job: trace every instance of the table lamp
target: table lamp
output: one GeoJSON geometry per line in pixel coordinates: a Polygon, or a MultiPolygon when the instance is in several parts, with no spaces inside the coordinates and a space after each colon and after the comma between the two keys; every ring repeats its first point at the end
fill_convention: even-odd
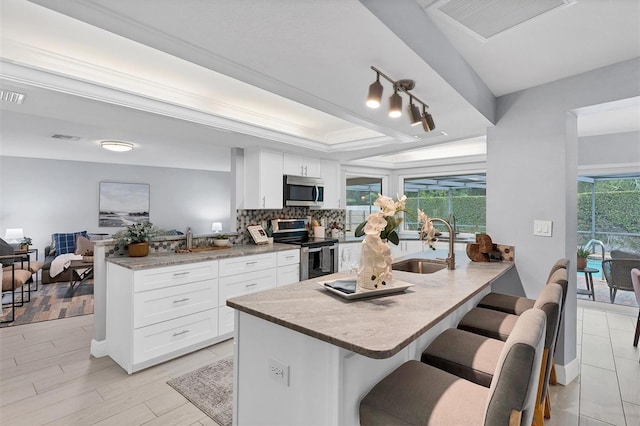
{"type": "Polygon", "coordinates": [[[9,244],[18,246],[24,237],[24,233],[22,228],[7,228],[5,233],[4,240],[9,244]]]}
{"type": "Polygon", "coordinates": [[[219,222],[213,222],[212,224],[212,228],[211,228],[216,234],[220,232],[222,229],[222,224],[219,222]]]}

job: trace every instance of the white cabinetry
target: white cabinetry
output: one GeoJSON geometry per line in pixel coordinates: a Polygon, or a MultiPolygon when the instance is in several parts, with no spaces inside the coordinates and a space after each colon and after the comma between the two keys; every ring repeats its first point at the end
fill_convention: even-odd
{"type": "Polygon", "coordinates": [[[285,153],[283,159],[283,166],[284,174],[320,178],[320,164],[318,160],[312,158],[288,154],[285,153]]]}
{"type": "Polygon", "coordinates": [[[321,173],[320,177],[322,178],[324,187],[324,198],[323,209],[335,209],[342,208],[340,180],[340,163],[336,161],[326,160],[321,160],[320,164],[321,168],[321,173]]]}
{"type": "Polygon", "coordinates": [[[246,209],[283,209],[283,157],[282,153],[256,149],[247,149],[245,152],[245,197],[244,204],[246,209]]]}
{"type": "Polygon", "coordinates": [[[220,260],[219,281],[219,335],[225,335],[233,332],[234,326],[234,310],[226,305],[226,299],[247,294],[275,287],[277,279],[277,252],[264,254],[237,257],[220,260]]]}
{"type": "Polygon", "coordinates": [[[338,271],[340,272],[349,271],[353,268],[359,265],[362,252],[362,242],[358,241],[357,242],[341,243],[338,245],[339,253],[339,262],[338,271]]]}
{"type": "Polygon", "coordinates": [[[281,286],[296,283],[300,281],[300,250],[298,249],[283,251],[277,253],[277,280],[276,285],[281,286]]]}
{"type": "Polygon", "coordinates": [[[130,373],[213,344],[218,336],[218,260],[135,271],[111,263],[107,264],[108,285],[107,290],[107,313],[106,317],[108,349],[109,356],[130,373]]]}

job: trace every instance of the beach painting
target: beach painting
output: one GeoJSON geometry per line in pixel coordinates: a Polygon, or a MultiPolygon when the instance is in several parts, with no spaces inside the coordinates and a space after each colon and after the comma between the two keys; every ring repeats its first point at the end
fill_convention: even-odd
{"type": "Polygon", "coordinates": [[[150,187],[148,184],[109,182],[100,182],[99,187],[99,227],[122,227],[137,223],[149,221],[150,187]]]}

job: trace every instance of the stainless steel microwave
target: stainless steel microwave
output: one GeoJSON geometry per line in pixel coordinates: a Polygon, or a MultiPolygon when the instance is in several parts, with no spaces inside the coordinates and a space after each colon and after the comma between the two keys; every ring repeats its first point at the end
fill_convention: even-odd
{"type": "Polygon", "coordinates": [[[318,178],[305,177],[289,175],[285,175],[283,179],[284,183],[284,200],[286,206],[298,206],[321,207],[324,199],[324,190],[323,181],[318,178]]]}

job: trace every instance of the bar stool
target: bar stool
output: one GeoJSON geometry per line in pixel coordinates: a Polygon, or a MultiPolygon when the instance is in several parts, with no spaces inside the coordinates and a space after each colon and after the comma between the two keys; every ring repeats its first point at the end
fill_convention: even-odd
{"type": "MultiPolygon", "coordinates": [[[[489,386],[493,378],[500,354],[504,347],[504,341],[460,329],[448,329],[439,336],[426,348],[421,357],[421,361],[478,384],[485,386],[489,386]]],[[[559,284],[551,283],[544,287],[535,303],[534,308],[541,310],[545,313],[547,321],[542,366],[538,383],[534,415],[535,424],[541,426],[544,422],[543,417],[547,409],[547,416],[550,417],[550,408],[548,398],[548,383],[552,359],[549,354],[554,352],[559,323],[562,298],[562,289],[559,284]]],[[[495,324],[500,318],[517,323],[519,316],[496,311],[487,310],[490,320],[489,324],[495,324]]],[[[489,334],[496,335],[493,329],[489,334]]],[[[504,329],[497,334],[502,335],[504,329]]]]}
{"type": "Polygon", "coordinates": [[[546,316],[540,309],[532,309],[522,314],[500,353],[494,376],[489,388],[474,383],[429,365],[413,360],[406,362],[379,382],[362,400],[359,407],[360,425],[420,424],[425,425],[531,425],[536,395],[536,386],[540,372],[546,326],[546,316]]]}

